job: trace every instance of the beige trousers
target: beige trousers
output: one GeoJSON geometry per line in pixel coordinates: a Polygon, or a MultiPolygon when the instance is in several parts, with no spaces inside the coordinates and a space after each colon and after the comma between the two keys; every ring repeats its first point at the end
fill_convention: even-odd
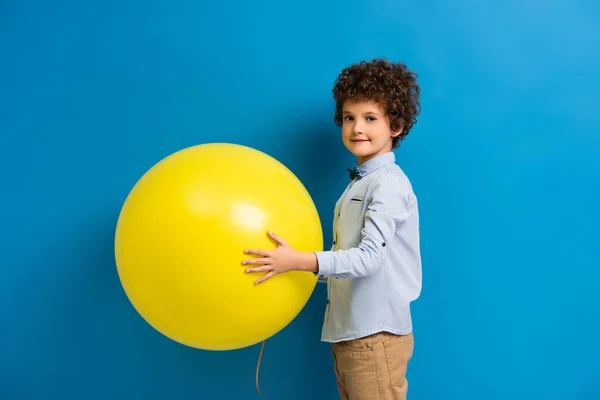
{"type": "Polygon", "coordinates": [[[407,396],[408,382],[406,378],[407,365],[412,356],[414,347],[413,333],[401,336],[386,332],[382,332],[363,338],[332,344],[332,350],[335,370],[339,392],[342,400],[405,400],[407,396]]]}

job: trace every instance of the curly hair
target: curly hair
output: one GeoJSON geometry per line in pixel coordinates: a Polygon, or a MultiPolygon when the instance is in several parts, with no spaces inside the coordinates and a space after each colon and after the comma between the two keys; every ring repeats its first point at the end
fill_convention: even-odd
{"type": "Polygon", "coordinates": [[[420,88],[417,82],[417,74],[409,70],[404,63],[392,63],[384,59],[379,58],[368,62],[364,61],[344,68],[336,80],[332,92],[336,105],[335,109],[334,122],[338,127],[342,125],[343,117],[343,106],[346,101],[367,100],[375,101],[382,107],[390,121],[390,126],[393,131],[403,130],[398,136],[393,138],[393,148],[397,148],[400,141],[406,137],[415,123],[417,122],[416,118],[420,112],[420,88]]]}

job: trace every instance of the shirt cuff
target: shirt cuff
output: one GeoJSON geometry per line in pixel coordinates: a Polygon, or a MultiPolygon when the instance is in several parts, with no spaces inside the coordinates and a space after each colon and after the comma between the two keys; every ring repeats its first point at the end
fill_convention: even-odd
{"type": "Polygon", "coordinates": [[[331,277],[334,271],[334,257],[333,252],[329,251],[324,251],[315,253],[318,261],[318,269],[317,276],[324,277],[331,277]]]}

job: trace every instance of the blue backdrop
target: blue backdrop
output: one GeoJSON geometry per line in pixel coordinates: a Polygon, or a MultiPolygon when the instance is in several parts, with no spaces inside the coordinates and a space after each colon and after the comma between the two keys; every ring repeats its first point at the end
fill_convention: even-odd
{"type": "MultiPolygon", "coordinates": [[[[260,347],[217,353],[192,350],[167,339],[150,328],[131,307],[118,282],[112,249],[116,219],[124,198],[138,178],[158,160],[186,146],[223,140],[251,146],[273,155],[292,169],[312,193],[322,219],[326,244],[331,241],[331,209],[347,182],[345,167],[352,163],[333,123],[332,83],[342,67],[357,61],[382,56],[406,62],[421,75],[423,113],[396,156],[413,182],[421,204],[424,291],[414,307],[416,350],[408,372],[413,400],[600,399],[599,272],[600,117],[598,111],[600,84],[600,5],[592,0],[408,2],[386,0],[221,2],[112,0],[100,2],[61,0],[49,2],[8,0],[0,3],[0,381],[1,399],[128,399],[258,399],[253,378],[260,347]]],[[[325,294],[321,285],[299,317],[267,343],[261,369],[261,389],[274,400],[335,399],[337,395],[329,347],[319,341],[325,294]]]]}

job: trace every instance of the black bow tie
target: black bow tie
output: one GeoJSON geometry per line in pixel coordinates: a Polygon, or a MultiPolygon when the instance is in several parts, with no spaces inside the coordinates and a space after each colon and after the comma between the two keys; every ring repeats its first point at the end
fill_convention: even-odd
{"type": "Polygon", "coordinates": [[[352,168],[349,167],[347,168],[350,179],[352,180],[361,178],[361,175],[357,167],[356,166],[352,168]]]}

